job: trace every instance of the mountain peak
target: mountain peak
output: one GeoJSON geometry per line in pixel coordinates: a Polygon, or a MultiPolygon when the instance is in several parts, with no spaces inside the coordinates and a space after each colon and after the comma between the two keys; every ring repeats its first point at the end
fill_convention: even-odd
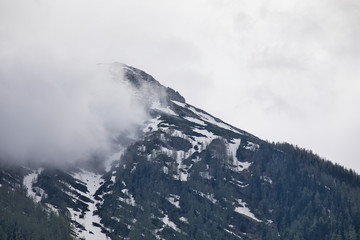
{"type": "Polygon", "coordinates": [[[129,81],[132,85],[133,86],[138,89],[145,84],[149,84],[155,87],[165,91],[167,94],[167,100],[174,100],[180,102],[185,103],[185,99],[180,93],[169,87],[166,87],[161,84],[156,80],[155,81],[154,77],[147,73],[141,70],[125,64],[119,63],[113,63],[112,66],[117,68],[121,68],[123,71],[125,80],[129,81]]]}
{"type": "MultiPolygon", "coordinates": [[[[116,140],[113,144],[113,152],[109,157],[99,156],[100,163],[105,163],[105,171],[101,172],[89,168],[91,158],[86,166],[77,166],[61,169],[44,166],[40,168],[18,168],[10,169],[0,165],[0,198],[10,192],[6,188],[19,189],[49,212],[53,212],[67,220],[71,234],[76,239],[98,240],[105,239],[217,239],[242,240],[333,239],[360,239],[360,176],[323,160],[310,152],[287,144],[275,144],[262,140],[219,119],[198,108],[187,103],[179,93],[162,85],[150,75],[143,71],[121,63],[112,63],[110,69],[114,80],[127,81],[143,99],[149,111],[149,117],[137,130],[138,137],[126,146],[116,140]]],[[[2,225],[13,213],[2,214],[5,208],[0,208],[0,239],[4,238],[2,225]]],[[[26,211],[19,210],[17,214],[21,219],[26,211]]]]}

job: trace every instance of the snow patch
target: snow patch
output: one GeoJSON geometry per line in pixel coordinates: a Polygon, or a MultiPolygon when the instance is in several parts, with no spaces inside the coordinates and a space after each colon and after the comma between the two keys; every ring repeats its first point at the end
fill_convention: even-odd
{"type": "Polygon", "coordinates": [[[245,184],[245,183],[236,179],[232,177],[232,180],[230,181],[229,182],[239,187],[243,188],[249,186],[249,184],[245,184]]]}
{"type": "Polygon", "coordinates": [[[158,218],[159,220],[163,222],[163,224],[161,228],[160,229],[156,229],[153,233],[156,238],[156,239],[161,240],[166,240],[158,235],[158,233],[163,231],[166,226],[167,226],[174,230],[178,232],[182,232],[181,231],[174,222],[172,222],[169,218],[167,214],[165,214],[160,210],[162,214],[164,214],[164,216],[163,218],[158,218]]]}
{"type": "MultiPolygon", "coordinates": [[[[213,133],[208,131],[205,129],[193,129],[194,132],[200,133],[200,134],[205,136],[205,137],[208,142],[216,138],[216,137],[213,133]]],[[[200,138],[203,139],[201,136],[200,138]]],[[[198,138],[200,137],[196,137],[198,138]]]]}
{"type": "Polygon", "coordinates": [[[119,197],[119,200],[129,205],[136,207],[135,199],[131,193],[129,193],[128,189],[123,189],[120,191],[128,197],[129,198],[125,198],[119,197]]]}
{"type": "Polygon", "coordinates": [[[114,184],[116,180],[116,176],[114,175],[112,175],[111,180],[114,184]]]}
{"type": "Polygon", "coordinates": [[[247,144],[248,145],[244,146],[244,150],[245,149],[255,152],[256,151],[261,147],[259,145],[251,142],[247,142],[247,144]]]}
{"type": "Polygon", "coordinates": [[[172,110],[171,110],[169,106],[163,107],[165,106],[161,105],[159,101],[154,101],[151,106],[150,108],[154,110],[157,110],[164,113],[171,115],[178,115],[172,110]]]}
{"type": "Polygon", "coordinates": [[[267,182],[270,184],[274,183],[273,182],[271,178],[267,176],[260,176],[260,180],[264,180],[262,181],[267,182]]]}
{"type": "Polygon", "coordinates": [[[189,223],[188,219],[182,216],[182,217],[179,218],[179,220],[187,224],[189,224],[189,223]]]}
{"type": "Polygon", "coordinates": [[[240,236],[229,230],[225,228],[224,229],[225,231],[234,236],[240,239],[242,239],[240,236]]]}
{"type": "Polygon", "coordinates": [[[171,100],[171,101],[181,107],[186,108],[187,106],[187,104],[174,100],[171,100]]]}
{"type": "MultiPolygon", "coordinates": [[[[182,163],[184,159],[188,158],[192,153],[192,151],[191,150],[187,152],[179,150],[179,151],[169,149],[164,147],[160,147],[160,149],[158,150],[153,149],[151,154],[148,155],[147,158],[148,161],[154,159],[161,154],[164,154],[175,159],[176,163],[177,170],[176,174],[172,175],[175,180],[183,181],[187,181],[189,173],[188,175],[187,169],[190,168],[182,163]]],[[[168,174],[168,168],[164,166],[163,171],[166,174],[168,174]]]]}
{"type": "Polygon", "coordinates": [[[199,175],[203,178],[209,180],[210,180],[214,177],[210,175],[209,172],[199,172],[199,175]]]}
{"type": "Polygon", "coordinates": [[[46,210],[50,213],[51,212],[57,214],[55,215],[59,215],[58,209],[56,208],[52,205],[48,203],[45,203],[45,207],[48,208],[46,210]]]}
{"type": "Polygon", "coordinates": [[[136,169],[136,164],[134,164],[134,165],[130,171],[130,173],[133,173],[136,169]]]}
{"type": "Polygon", "coordinates": [[[188,174],[189,176],[188,172],[186,172],[180,171],[179,174],[179,179],[177,180],[183,181],[187,181],[188,179],[188,174]]]}
{"type": "MultiPolygon", "coordinates": [[[[182,103],[177,101],[172,100],[172,102],[181,107],[186,108],[193,112],[195,114],[200,117],[203,123],[206,122],[217,126],[224,129],[241,134],[243,134],[231,126],[230,125],[225,123],[220,120],[216,120],[215,118],[204,112],[201,112],[197,110],[193,107],[187,104],[182,103]]],[[[197,118],[196,121],[199,121],[197,118]]],[[[190,121],[192,120],[186,119],[190,121]]],[[[204,125],[202,124],[198,123],[201,125],[204,125]]],[[[195,119],[194,117],[193,119],[195,119]]]]}
{"type": "Polygon", "coordinates": [[[241,162],[237,159],[236,154],[238,148],[239,148],[241,141],[241,139],[233,139],[233,142],[235,143],[229,142],[228,143],[228,151],[230,159],[230,160],[232,159],[231,165],[230,168],[233,171],[237,172],[241,172],[248,169],[251,165],[253,163],[247,162],[241,162]]]}
{"type": "Polygon", "coordinates": [[[209,193],[205,194],[199,191],[195,190],[193,190],[193,191],[202,197],[207,199],[213,203],[214,204],[216,204],[218,200],[217,201],[214,197],[214,195],[212,192],[211,194],[209,193]]]}
{"type": "Polygon", "coordinates": [[[36,183],[39,175],[43,170],[44,169],[40,168],[36,170],[35,170],[31,173],[25,176],[23,180],[23,184],[25,187],[27,191],[27,196],[28,196],[33,199],[37,203],[41,201],[41,200],[44,195],[44,190],[40,188],[36,187],[33,187],[33,184],[36,183]]]}
{"type": "Polygon", "coordinates": [[[70,208],[66,208],[69,210],[72,219],[82,225],[86,230],[77,229],[77,235],[79,238],[83,238],[87,240],[94,240],[109,239],[105,234],[101,232],[101,228],[93,226],[93,223],[97,223],[101,226],[100,220],[102,219],[98,216],[94,214],[97,209],[95,204],[99,202],[95,200],[94,196],[96,192],[101,185],[102,181],[102,177],[101,175],[90,172],[84,170],[80,170],[80,172],[74,173],[72,174],[74,178],[86,184],[86,186],[89,192],[84,195],[92,201],[88,204],[89,211],[85,211],[85,215],[82,219],[79,213],[70,208]]]}
{"type": "Polygon", "coordinates": [[[267,222],[267,224],[272,224],[273,222],[273,221],[269,219],[265,222],[267,222]]]}
{"type": "Polygon", "coordinates": [[[180,208],[180,203],[179,199],[180,201],[180,196],[174,194],[170,194],[170,196],[166,198],[169,202],[177,208],[180,208]]]}
{"type": "Polygon", "coordinates": [[[247,204],[240,199],[236,199],[237,203],[234,203],[234,205],[237,205],[234,211],[238,213],[246,216],[258,222],[262,222],[262,221],[255,217],[255,216],[250,210],[248,207],[246,207],[247,204]]]}
{"type": "Polygon", "coordinates": [[[162,121],[160,120],[160,116],[154,119],[150,119],[147,123],[146,121],[145,126],[142,131],[145,133],[148,132],[154,131],[154,132],[158,130],[159,129],[159,125],[162,121]]]}
{"type": "Polygon", "coordinates": [[[234,143],[229,142],[228,145],[228,151],[230,158],[237,159],[236,157],[237,149],[238,149],[241,142],[241,139],[233,139],[234,143]]]}
{"type": "Polygon", "coordinates": [[[190,117],[185,117],[183,118],[191,122],[204,126],[206,126],[206,124],[204,123],[205,122],[196,118],[190,117]]]}
{"type": "Polygon", "coordinates": [[[162,218],[159,219],[166,225],[164,226],[168,226],[174,230],[178,232],[180,232],[180,230],[175,223],[170,220],[168,216],[169,215],[164,214],[166,215],[162,218]]]}

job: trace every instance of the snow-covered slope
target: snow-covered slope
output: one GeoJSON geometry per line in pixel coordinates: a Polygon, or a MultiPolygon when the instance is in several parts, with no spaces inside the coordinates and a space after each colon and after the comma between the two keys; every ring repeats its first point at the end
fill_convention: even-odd
{"type": "MultiPolygon", "coordinates": [[[[240,147],[245,151],[256,151],[261,147],[252,141],[259,140],[250,134],[228,124],[198,108],[186,103],[184,98],[174,90],[164,87],[149,75],[137,69],[121,64],[115,64],[111,67],[123,68],[126,79],[142,94],[147,105],[150,118],[144,122],[138,140],[129,146],[118,147],[120,150],[104,160],[105,173],[93,172],[79,168],[68,171],[47,171],[43,169],[36,169],[31,171],[24,177],[23,184],[27,190],[27,194],[37,202],[42,202],[54,211],[66,211],[71,219],[75,237],[81,239],[104,239],[120,237],[129,237],[131,232],[137,228],[139,220],[135,213],[143,212],[148,205],[133,186],[133,178],[129,183],[129,176],[134,176],[143,170],[144,163],[153,163],[159,176],[164,176],[162,180],[171,185],[177,182],[184,182],[190,186],[196,181],[215,181],[217,177],[214,171],[219,164],[235,175],[223,179],[229,182],[229,186],[242,190],[250,185],[246,181],[238,179],[238,175],[248,175],[252,163],[239,159],[237,151],[240,147]],[[106,211],[118,212],[109,216],[106,211]],[[111,209],[117,206],[124,211],[111,209]],[[57,189],[56,193],[51,190],[53,187],[57,189]],[[48,185],[51,178],[53,186],[48,185]]],[[[158,239],[163,239],[166,232],[173,230],[178,235],[186,236],[186,231],[182,228],[188,226],[191,222],[186,214],[174,218],[168,208],[158,205],[149,218],[158,221],[159,225],[150,231],[152,236],[158,239]]],[[[256,217],[244,200],[232,196],[226,201],[231,211],[256,222],[263,222],[256,217]]],[[[220,201],[210,189],[197,189],[194,184],[189,195],[199,200],[206,199],[208,204],[220,206],[220,201]]],[[[185,198],[181,194],[174,192],[162,192],[155,192],[156,195],[163,195],[169,206],[182,211],[185,198]]],[[[231,232],[224,227],[224,232],[231,232]]]]}
{"type": "MultiPolygon", "coordinates": [[[[355,176],[350,183],[345,183],[342,172],[331,165],[327,165],[312,155],[286,145],[271,144],[229,124],[190,104],[175,90],[163,86],[151,76],[136,68],[116,63],[111,66],[113,71],[124,72],[125,80],[129,82],[146,108],[149,116],[132,135],[138,136],[125,144],[114,141],[114,152],[107,157],[97,160],[95,167],[93,161],[60,169],[43,166],[34,168],[30,167],[7,171],[0,168],[0,188],[8,187],[13,190],[22,186],[27,196],[50,211],[68,218],[72,227],[72,235],[77,239],[217,239],[292,239],[285,236],[295,236],[288,229],[297,227],[301,223],[314,231],[316,224],[322,224],[319,229],[332,230],[328,226],[336,223],[334,216],[344,216],[336,207],[345,199],[342,186],[357,185],[355,176]],[[316,221],[305,214],[316,208],[316,221]],[[324,171],[317,175],[321,166],[324,171]],[[331,222],[324,226],[325,221],[331,222]]],[[[354,207],[360,200],[348,205],[355,217],[360,215],[354,207]]]]}

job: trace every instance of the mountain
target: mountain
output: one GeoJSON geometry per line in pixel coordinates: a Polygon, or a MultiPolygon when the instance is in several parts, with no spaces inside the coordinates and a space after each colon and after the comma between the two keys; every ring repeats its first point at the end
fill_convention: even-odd
{"type": "MultiPolygon", "coordinates": [[[[10,202],[22,202],[32,198],[29,208],[34,209],[27,214],[15,207],[11,210],[21,216],[39,213],[38,220],[51,216],[53,231],[80,239],[271,239],[360,239],[360,177],[353,171],[324,160],[311,152],[285,143],[270,143],[229,124],[190,104],[175,90],[163,86],[151,76],[141,70],[125,65],[116,63],[112,65],[112,71],[123,71],[126,80],[144,101],[150,118],[139,127],[135,138],[129,137],[117,143],[117,149],[108,159],[97,159],[84,164],[57,168],[53,166],[17,166],[2,164],[0,170],[1,212],[5,212],[10,202]],[[11,196],[16,200],[2,200],[11,196]]],[[[32,237],[25,232],[14,238],[6,218],[0,220],[0,239],[51,239],[32,237]]],[[[24,229],[27,224],[14,218],[15,229],[24,229]]],[[[39,226],[44,226],[44,235],[48,234],[43,221],[39,220],[39,226]]]]}

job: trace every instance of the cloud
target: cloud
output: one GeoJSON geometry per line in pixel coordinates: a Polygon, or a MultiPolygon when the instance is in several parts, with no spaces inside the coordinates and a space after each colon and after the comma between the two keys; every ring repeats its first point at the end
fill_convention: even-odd
{"type": "Polygon", "coordinates": [[[97,65],[89,62],[84,59],[82,63],[72,62],[71,58],[62,58],[53,53],[36,50],[25,53],[14,52],[6,56],[0,56],[0,117],[0,147],[1,159],[9,161],[29,161],[53,163],[83,161],[88,159],[95,154],[104,154],[111,150],[111,143],[124,132],[133,129],[144,121],[147,116],[144,104],[139,99],[136,93],[123,78],[122,74],[115,75],[110,73],[109,65],[97,65]]]}
{"type": "MultiPolygon", "coordinates": [[[[0,1],[0,55],[3,60],[11,55],[24,62],[24,54],[50,60],[54,54],[62,62],[70,62],[78,67],[84,64],[119,61],[147,71],[163,84],[172,87],[178,91],[192,104],[202,108],[230,123],[246,130],[262,138],[277,141],[286,141],[309,148],[323,156],[337,162],[345,163],[344,158],[349,159],[360,154],[358,148],[351,147],[346,141],[360,142],[358,134],[360,117],[355,109],[360,104],[359,93],[360,59],[359,2],[355,0],[322,0],[314,1],[254,0],[201,1],[179,0],[167,1],[161,0],[145,1],[141,0],[125,1],[109,0],[105,2],[96,0],[62,1],[31,0],[0,1]],[[311,131],[311,135],[303,134],[311,131]]],[[[354,160],[349,166],[359,171],[360,167],[354,160]]],[[[27,61],[32,62],[31,57],[27,61]]]]}

